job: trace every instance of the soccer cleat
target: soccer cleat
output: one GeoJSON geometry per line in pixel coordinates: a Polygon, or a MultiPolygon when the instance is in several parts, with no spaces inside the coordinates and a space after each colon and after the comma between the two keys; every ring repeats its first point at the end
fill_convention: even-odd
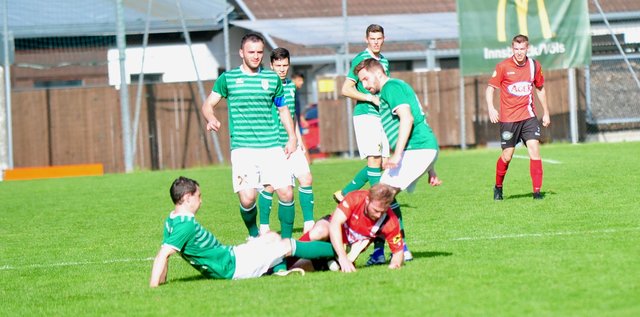
{"type": "Polygon", "coordinates": [[[273,275],[280,276],[286,276],[292,273],[298,273],[302,276],[306,275],[305,274],[305,271],[301,268],[293,268],[289,270],[283,270],[276,272],[273,273],[273,275]]]}
{"type": "Polygon", "coordinates": [[[386,263],[386,259],[384,253],[384,249],[382,248],[376,248],[370,256],[370,257],[366,263],[366,266],[379,265],[384,264],[386,263]]]}
{"type": "Polygon", "coordinates": [[[405,262],[414,260],[413,259],[413,256],[411,252],[409,250],[406,244],[404,246],[404,260],[405,262]]]}
{"type": "Polygon", "coordinates": [[[536,200],[542,200],[544,196],[539,192],[533,192],[533,199],[536,200]]]}
{"type": "Polygon", "coordinates": [[[503,194],[502,187],[500,187],[494,186],[494,194],[493,196],[494,200],[503,200],[503,194]]]}
{"type": "Polygon", "coordinates": [[[333,195],[333,199],[337,202],[335,203],[341,203],[344,199],[344,195],[343,195],[341,190],[337,190],[333,195]]]}

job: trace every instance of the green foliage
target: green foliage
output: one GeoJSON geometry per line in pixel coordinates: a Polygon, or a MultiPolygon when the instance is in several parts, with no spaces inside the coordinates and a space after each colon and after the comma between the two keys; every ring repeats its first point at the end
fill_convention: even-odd
{"type": "MultiPolygon", "coordinates": [[[[559,163],[544,162],[544,201],[532,200],[528,159],[514,158],[505,182],[504,201],[493,202],[492,190],[497,149],[441,152],[436,170],[445,183],[433,189],[423,180],[413,194],[402,193],[398,198],[406,220],[408,244],[416,258],[399,271],[388,270],[385,266],[365,267],[366,255],[359,258],[357,273],[317,272],[305,276],[271,277],[240,281],[206,280],[177,256],[170,260],[169,283],[155,290],[148,287],[151,262],[161,243],[163,221],[172,207],[168,192],[171,181],[181,174],[200,181],[204,202],[197,218],[226,244],[242,243],[247,235],[239,214],[237,196],[232,193],[229,167],[215,167],[178,171],[144,172],[122,175],[0,183],[0,288],[0,316],[75,315],[146,316],[166,315],[267,316],[429,316],[640,316],[640,209],[637,204],[639,175],[637,171],[640,143],[543,145],[542,157],[559,163]]],[[[345,184],[364,165],[362,160],[329,160],[313,163],[316,219],[334,210],[331,194],[345,184]]],[[[298,206],[294,236],[301,235],[302,219],[298,206]]],[[[276,211],[272,213],[272,229],[279,229],[276,211]]],[[[526,157],[526,149],[518,149],[516,155],[526,157]]]]}

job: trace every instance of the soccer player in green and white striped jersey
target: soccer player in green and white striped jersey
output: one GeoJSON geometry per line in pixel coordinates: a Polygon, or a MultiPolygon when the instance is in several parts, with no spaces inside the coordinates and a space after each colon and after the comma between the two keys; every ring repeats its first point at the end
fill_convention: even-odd
{"type": "Polygon", "coordinates": [[[379,97],[365,90],[354,71],[354,67],[364,59],[373,58],[379,61],[383,66],[387,75],[389,74],[389,62],[380,52],[384,43],[384,30],[382,26],[376,24],[372,24],[367,27],[365,35],[366,49],[354,57],[351,64],[352,66],[343,84],[342,95],[356,101],[353,116],[353,122],[359,154],[361,159],[367,158],[367,165],[357,173],[353,179],[341,190],[334,193],[334,199],[339,202],[347,193],[361,188],[367,181],[372,186],[378,183],[381,175],[382,157],[389,157],[389,151],[388,142],[383,131],[380,120],[379,108],[380,102],[379,97]]]}
{"type": "MultiPolygon", "coordinates": [[[[427,123],[419,101],[412,87],[402,80],[389,78],[383,65],[375,59],[366,59],[355,66],[355,72],[365,88],[373,94],[379,94],[381,102],[380,111],[382,118],[382,124],[389,141],[390,147],[393,152],[391,156],[384,164],[384,171],[380,182],[396,188],[398,192],[402,190],[413,191],[418,180],[423,175],[428,173],[431,186],[437,186],[441,183],[436,174],[434,168],[439,149],[436,137],[427,123]]],[[[402,228],[403,226],[400,205],[394,200],[391,207],[400,220],[402,228]]],[[[412,254],[405,248],[405,261],[412,260],[412,254]]],[[[384,252],[381,257],[384,264],[384,252]]]]}
{"type": "Polygon", "coordinates": [[[256,199],[258,195],[257,190],[269,185],[276,189],[279,199],[279,214],[284,214],[281,234],[285,237],[291,237],[293,229],[293,219],[295,213],[290,173],[285,158],[296,150],[297,142],[291,115],[286,105],[281,80],[275,72],[262,68],[261,64],[264,54],[264,38],[254,33],[249,33],[242,38],[239,54],[242,60],[242,65],[219,76],[215,83],[211,93],[202,106],[202,112],[207,121],[207,131],[218,131],[221,122],[215,116],[214,109],[223,97],[227,99],[231,148],[232,179],[234,190],[239,196],[241,215],[251,237],[258,236],[256,199]],[[277,126],[272,114],[272,107],[277,107],[281,123],[289,136],[283,151],[277,126]]]}
{"type": "MultiPolygon", "coordinates": [[[[288,50],[280,47],[273,50],[270,57],[270,61],[271,69],[274,70],[282,81],[285,99],[285,104],[289,109],[291,116],[294,121],[294,128],[298,141],[296,150],[291,154],[287,160],[287,164],[291,170],[290,175],[298,180],[299,184],[298,190],[299,194],[299,199],[304,221],[303,232],[305,233],[313,227],[314,223],[314,200],[312,188],[312,177],[308,161],[305,155],[306,150],[300,133],[299,122],[295,119],[296,115],[295,104],[296,84],[287,78],[290,65],[290,54],[288,50]]],[[[260,193],[258,200],[259,211],[260,215],[260,233],[269,232],[270,214],[274,190],[272,186],[267,186],[260,193]]],[[[284,147],[288,140],[288,135],[283,125],[279,122],[277,112],[273,111],[274,115],[274,119],[279,127],[280,135],[280,145],[284,147]]],[[[288,215],[279,214],[279,219],[283,224],[283,218],[288,215]]],[[[284,222],[288,222],[286,218],[284,222]]],[[[293,222],[293,218],[289,221],[293,222]]]]}
{"type": "MultiPolygon", "coordinates": [[[[242,279],[258,277],[264,274],[275,265],[282,262],[284,256],[294,256],[302,258],[330,258],[335,256],[332,245],[326,242],[301,242],[290,239],[282,239],[275,233],[269,233],[253,239],[246,243],[236,246],[223,245],[215,236],[198,222],[195,217],[202,203],[199,185],[196,181],[185,177],[179,177],[171,184],[170,193],[175,208],[169,215],[164,224],[163,243],[154,260],[150,280],[150,287],[156,287],[166,282],[169,257],[177,253],[193,267],[206,277],[214,279],[242,279]]],[[[293,269],[274,274],[283,276],[293,272],[305,273],[300,269],[293,269]]]]}

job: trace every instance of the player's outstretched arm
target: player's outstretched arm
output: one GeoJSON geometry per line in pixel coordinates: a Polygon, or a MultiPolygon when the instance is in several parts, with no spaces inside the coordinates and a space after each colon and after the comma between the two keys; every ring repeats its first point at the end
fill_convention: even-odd
{"type": "Polygon", "coordinates": [[[176,250],[170,247],[163,245],[156,256],[153,263],[150,281],[149,286],[153,288],[157,287],[161,284],[165,283],[168,269],[168,258],[176,252],[176,250]]]}
{"type": "Polygon", "coordinates": [[[340,209],[336,209],[332,215],[331,220],[329,226],[329,234],[331,243],[335,252],[337,256],[340,267],[342,272],[355,272],[356,270],[353,264],[349,259],[343,245],[342,230],[342,224],[346,222],[347,218],[345,214],[340,209]]]}
{"type": "Polygon", "coordinates": [[[392,255],[388,268],[391,269],[399,269],[404,261],[404,253],[403,249],[400,249],[400,250],[392,254],[392,255]]]}

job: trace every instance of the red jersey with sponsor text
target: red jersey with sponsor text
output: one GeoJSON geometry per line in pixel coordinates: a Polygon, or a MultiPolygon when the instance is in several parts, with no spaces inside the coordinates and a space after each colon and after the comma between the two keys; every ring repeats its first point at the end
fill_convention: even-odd
{"type": "Polygon", "coordinates": [[[404,248],[404,242],[401,235],[399,222],[397,217],[390,208],[376,222],[365,215],[365,211],[367,203],[365,199],[368,195],[368,190],[359,190],[348,193],[338,207],[346,216],[347,220],[343,225],[343,240],[345,243],[352,244],[358,241],[374,238],[379,235],[385,239],[393,253],[400,251],[404,248]]]}
{"type": "Polygon", "coordinates": [[[533,95],[534,87],[541,88],[544,84],[544,79],[539,62],[527,57],[525,64],[521,66],[517,65],[513,57],[510,57],[497,64],[496,68],[488,84],[493,87],[500,90],[500,101],[499,122],[515,122],[524,120],[536,116],[533,95]]]}

